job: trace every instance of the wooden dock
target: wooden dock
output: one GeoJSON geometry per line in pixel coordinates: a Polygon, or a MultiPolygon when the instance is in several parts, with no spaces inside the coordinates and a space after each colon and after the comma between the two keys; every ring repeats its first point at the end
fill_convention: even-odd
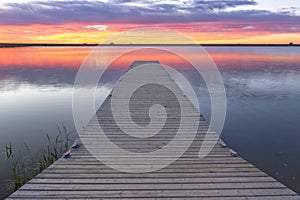
{"type": "MultiPolygon", "coordinates": [[[[114,121],[111,109],[111,95],[107,98],[95,116],[85,128],[86,138],[90,138],[91,142],[97,140],[97,132],[95,128],[96,120],[105,128],[107,136],[116,144],[131,151],[143,151],[148,152],[158,150],[168,143],[174,136],[174,129],[180,121],[179,117],[191,120],[198,120],[199,125],[196,137],[191,145],[181,157],[170,165],[157,171],[146,173],[126,173],[108,167],[93,157],[83,145],[73,150],[71,158],[61,158],[14,193],[7,199],[124,199],[198,199],[273,199],[300,199],[299,195],[288,188],[240,157],[232,156],[228,148],[222,148],[220,144],[216,144],[211,152],[203,159],[198,158],[198,153],[208,128],[208,124],[193,106],[159,63],[155,63],[156,69],[143,78],[154,77],[154,79],[161,80],[175,90],[182,99],[184,99],[186,108],[190,110],[190,116],[176,116],[176,102],[162,90],[158,90],[154,88],[147,88],[142,95],[133,102],[135,110],[133,117],[137,123],[146,121],[144,110],[138,108],[145,107],[145,97],[155,97],[170,113],[168,126],[163,127],[161,132],[150,139],[138,140],[134,143],[130,137],[124,135],[114,121]]],[[[127,85],[134,84],[136,79],[128,77],[121,80],[118,87],[125,90],[127,85]]],[[[134,169],[136,164],[128,160],[128,167],[134,169]]],[[[132,68],[144,62],[134,62],[132,68]]],[[[168,154],[160,155],[168,160],[168,154]]],[[[186,134],[189,135],[189,128],[186,126],[186,134]]],[[[124,123],[129,119],[124,119],[124,123]]]]}

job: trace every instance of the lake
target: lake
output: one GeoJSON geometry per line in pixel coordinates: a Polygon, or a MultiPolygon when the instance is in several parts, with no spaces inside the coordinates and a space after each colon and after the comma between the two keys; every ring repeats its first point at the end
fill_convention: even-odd
{"type": "MultiPolygon", "coordinates": [[[[288,47],[205,47],[217,65],[223,77],[227,95],[227,115],[222,135],[223,140],[241,156],[278,180],[300,193],[300,102],[300,47],[292,46],[288,47]]],[[[77,138],[72,113],[72,96],[74,79],[81,64],[93,48],[89,47],[21,47],[19,48],[0,48],[0,163],[0,188],[11,179],[10,168],[11,163],[6,160],[5,145],[12,144],[15,150],[24,152],[24,143],[28,144],[34,154],[39,151],[47,141],[45,137],[47,133],[53,137],[57,135],[57,125],[65,124],[68,129],[74,132],[72,138],[77,138]]],[[[117,77],[130,65],[133,60],[144,59],[154,59],[184,69],[184,63],[179,59],[149,50],[149,52],[138,53],[134,56],[130,55],[113,63],[113,68],[106,78],[117,77]]],[[[199,93],[201,101],[200,107],[202,114],[208,119],[210,115],[210,104],[206,89],[199,84],[199,93]]]]}

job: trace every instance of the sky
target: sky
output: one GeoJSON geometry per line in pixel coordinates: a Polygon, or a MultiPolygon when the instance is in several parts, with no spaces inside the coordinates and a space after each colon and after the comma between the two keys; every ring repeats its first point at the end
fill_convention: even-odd
{"type": "Polygon", "coordinates": [[[101,43],[110,37],[131,29],[142,27],[158,27],[165,28],[181,32],[187,35],[193,39],[198,43],[206,43],[210,44],[219,43],[224,44],[251,43],[272,44],[276,43],[287,44],[291,42],[300,44],[300,0],[294,0],[174,0],[93,0],[50,0],[0,0],[0,43],[101,43]]]}

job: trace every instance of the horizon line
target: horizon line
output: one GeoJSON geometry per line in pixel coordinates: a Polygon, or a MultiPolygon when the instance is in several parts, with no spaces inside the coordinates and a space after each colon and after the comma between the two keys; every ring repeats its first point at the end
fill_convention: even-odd
{"type": "Polygon", "coordinates": [[[274,43],[266,44],[255,43],[251,44],[239,43],[227,43],[221,44],[223,43],[211,44],[184,44],[145,44],[139,43],[141,44],[119,43],[101,44],[95,43],[0,43],[0,47],[17,47],[36,46],[300,46],[300,44],[289,43],[287,44],[278,44],[274,43]]]}

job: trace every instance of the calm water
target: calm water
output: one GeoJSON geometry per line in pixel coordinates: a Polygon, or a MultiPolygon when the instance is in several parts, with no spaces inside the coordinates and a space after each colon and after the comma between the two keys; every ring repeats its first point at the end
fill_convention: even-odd
{"type": "MultiPolygon", "coordinates": [[[[243,157],[274,177],[300,193],[300,103],[300,47],[208,47],[207,50],[213,58],[222,74],[227,92],[228,107],[225,125],[222,135],[223,139],[243,157]]],[[[29,47],[31,48],[4,48],[0,49],[0,161],[0,188],[10,177],[9,163],[5,160],[5,145],[11,143],[18,150],[24,150],[24,143],[28,144],[34,153],[42,148],[46,140],[45,135],[48,133],[53,136],[57,134],[56,125],[63,123],[71,130],[75,131],[72,115],[72,89],[75,76],[80,65],[92,48],[74,47],[57,48],[53,47],[45,48],[29,47]]],[[[127,56],[115,63],[115,67],[110,75],[119,74],[130,65],[133,59],[154,59],[167,62],[173,60],[168,65],[185,65],[179,61],[165,55],[152,53],[150,54],[136,55],[129,60],[127,56]]],[[[200,90],[200,98],[203,93],[201,110],[208,119],[210,113],[210,107],[208,97],[204,87],[199,86],[200,90]]]]}

